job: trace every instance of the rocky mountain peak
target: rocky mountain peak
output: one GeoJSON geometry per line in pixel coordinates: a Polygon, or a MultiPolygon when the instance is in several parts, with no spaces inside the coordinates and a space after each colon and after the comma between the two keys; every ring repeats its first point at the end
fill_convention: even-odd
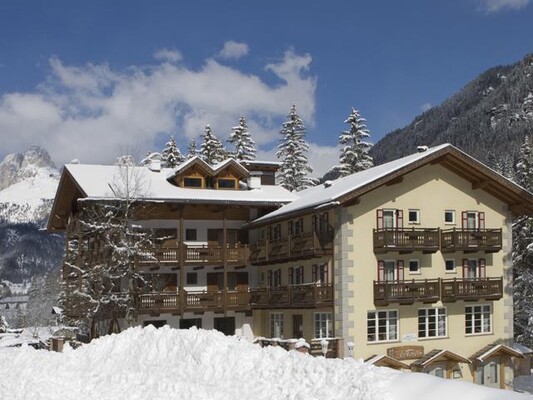
{"type": "Polygon", "coordinates": [[[46,150],[38,146],[33,146],[23,153],[15,153],[7,155],[0,164],[0,191],[25,179],[32,178],[40,174],[57,174],[57,170],[50,156],[46,150]]]}

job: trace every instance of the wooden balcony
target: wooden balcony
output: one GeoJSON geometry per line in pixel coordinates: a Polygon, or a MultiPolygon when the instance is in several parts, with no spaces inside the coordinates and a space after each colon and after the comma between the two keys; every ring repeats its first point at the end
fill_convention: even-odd
{"type": "MultiPolygon", "coordinates": [[[[136,262],[139,267],[156,267],[166,265],[179,266],[182,255],[185,266],[208,265],[223,265],[224,261],[224,250],[223,246],[217,245],[187,245],[182,243],[174,247],[162,247],[147,249],[144,250],[144,255],[137,258],[136,262]]],[[[246,265],[248,254],[248,246],[243,244],[226,246],[226,257],[228,265],[232,266],[239,265],[246,265]]]]}
{"type": "Polygon", "coordinates": [[[415,302],[432,303],[437,302],[440,298],[440,279],[423,279],[418,280],[414,280],[395,282],[397,281],[374,281],[374,304],[377,306],[386,306],[391,303],[408,304],[412,304],[415,302]]]}
{"type": "Polygon", "coordinates": [[[502,248],[502,229],[455,229],[443,230],[441,234],[441,243],[442,251],[445,252],[461,251],[470,252],[483,251],[487,253],[499,252],[502,248]]]}
{"type": "Polygon", "coordinates": [[[250,245],[250,254],[249,259],[251,264],[259,265],[285,262],[293,260],[298,260],[325,256],[333,254],[333,232],[327,232],[321,233],[313,232],[272,240],[264,240],[250,245]]]}
{"type": "Polygon", "coordinates": [[[249,300],[249,294],[248,290],[226,291],[183,291],[183,299],[181,299],[179,293],[175,292],[161,292],[140,294],[138,297],[138,311],[141,313],[168,313],[179,314],[187,312],[224,311],[224,310],[247,311],[250,309],[249,300]]]}
{"type": "Polygon", "coordinates": [[[439,250],[439,228],[408,229],[398,228],[384,228],[382,229],[374,229],[373,233],[374,253],[384,253],[390,251],[397,251],[401,253],[409,253],[415,251],[421,251],[425,253],[433,253],[439,250]]]}
{"type": "Polygon", "coordinates": [[[253,309],[307,308],[313,308],[324,307],[333,305],[333,290],[331,284],[320,285],[312,284],[305,285],[296,285],[276,287],[270,287],[254,288],[250,289],[250,304],[253,309]]]}
{"type": "Polygon", "coordinates": [[[503,294],[503,277],[497,277],[495,278],[465,278],[443,279],[441,283],[442,302],[454,302],[458,300],[472,301],[483,300],[498,300],[502,298],[503,294]]]}

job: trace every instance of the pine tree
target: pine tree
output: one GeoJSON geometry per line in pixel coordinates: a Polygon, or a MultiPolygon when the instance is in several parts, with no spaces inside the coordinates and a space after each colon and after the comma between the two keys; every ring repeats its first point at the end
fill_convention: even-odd
{"type": "Polygon", "coordinates": [[[161,154],[162,156],[162,166],[166,168],[174,168],[184,161],[184,158],[179,149],[175,141],[174,136],[170,136],[169,141],[165,145],[163,150],[161,154]]]}
{"type": "Polygon", "coordinates": [[[370,136],[370,132],[365,125],[366,120],[362,118],[358,110],[352,108],[351,114],[344,122],[350,126],[349,130],[341,132],[339,139],[339,144],[345,146],[341,148],[340,163],[340,170],[341,176],[346,176],[369,168],[373,166],[373,162],[372,158],[369,154],[372,145],[364,140],[370,136]]]}
{"type": "Polygon", "coordinates": [[[308,151],[309,147],[305,140],[305,127],[302,120],[297,114],[295,105],[293,105],[287,118],[280,132],[282,136],[277,147],[276,157],[281,160],[282,164],[279,171],[279,184],[290,191],[299,191],[314,185],[314,180],[307,175],[313,171],[308,162],[306,154],[308,151]]]}
{"type": "Polygon", "coordinates": [[[188,148],[187,159],[190,159],[196,156],[197,156],[198,150],[197,152],[196,141],[195,139],[191,139],[189,143],[188,148]]]}
{"type": "MultiPolygon", "coordinates": [[[[513,288],[514,312],[514,322],[515,340],[528,346],[533,346],[533,304],[531,301],[533,294],[533,218],[526,216],[520,216],[513,222],[513,254],[512,252],[514,281],[513,288]]],[[[533,153],[529,143],[528,137],[526,137],[520,151],[519,159],[516,168],[516,175],[517,183],[529,191],[533,190],[533,153]]]]}
{"type": "Polygon", "coordinates": [[[238,161],[253,161],[256,157],[256,153],[255,144],[248,129],[245,118],[240,116],[239,125],[232,128],[232,132],[229,137],[228,142],[235,146],[235,151],[232,157],[238,161]]]}
{"type": "Polygon", "coordinates": [[[206,125],[202,143],[200,147],[200,157],[207,163],[213,165],[222,161],[227,157],[227,153],[222,144],[220,140],[213,134],[209,125],[206,125]]]}
{"type": "Polygon", "coordinates": [[[9,328],[9,325],[5,317],[1,315],[0,316],[0,333],[6,333],[9,328]]]}

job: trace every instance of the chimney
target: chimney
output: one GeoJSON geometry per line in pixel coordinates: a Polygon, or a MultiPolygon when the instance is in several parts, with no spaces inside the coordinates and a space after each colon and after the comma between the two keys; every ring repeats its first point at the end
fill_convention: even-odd
{"type": "Polygon", "coordinates": [[[151,159],[148,164],[147,166],[148,168],[149,169],[154,172],[160,172],[161,170],[161,160],[155,159],[151,159]]]}
{"type": "Polygon", "coordinates": [[[251,173],[250,171],[250,176],[248,177],[247,184],[249,189],[260,189],[261,187],[261,178],[262,172],[258,171],[252,171],[251,173]]]}

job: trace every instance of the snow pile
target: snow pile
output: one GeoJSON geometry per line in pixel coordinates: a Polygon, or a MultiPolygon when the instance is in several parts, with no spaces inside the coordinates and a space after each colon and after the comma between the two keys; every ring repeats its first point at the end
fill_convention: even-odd
{"type": "Polygon", "coordinates": [[[527,397],[513,393],[487,389],[462,382],[451,382],[420,374],[402,373],[366,365],[362,361],[316,358],[294,351],[288,352],[276,347],[262,348],[235,337],[226,337],[218,332],[193,329],[187,330],[144,328],[137,327],[116,335],[106,336],[76,350],[66,350],[63,354],[23,348],[2,350],[0,368],[0,397],[12,400],[23,399],[182,399],[283,399],[302,400],[325,399],[411,399],[429,397],[433,400],[466,397],[470,400],[483,399],[518,399],[527,397]]]}

